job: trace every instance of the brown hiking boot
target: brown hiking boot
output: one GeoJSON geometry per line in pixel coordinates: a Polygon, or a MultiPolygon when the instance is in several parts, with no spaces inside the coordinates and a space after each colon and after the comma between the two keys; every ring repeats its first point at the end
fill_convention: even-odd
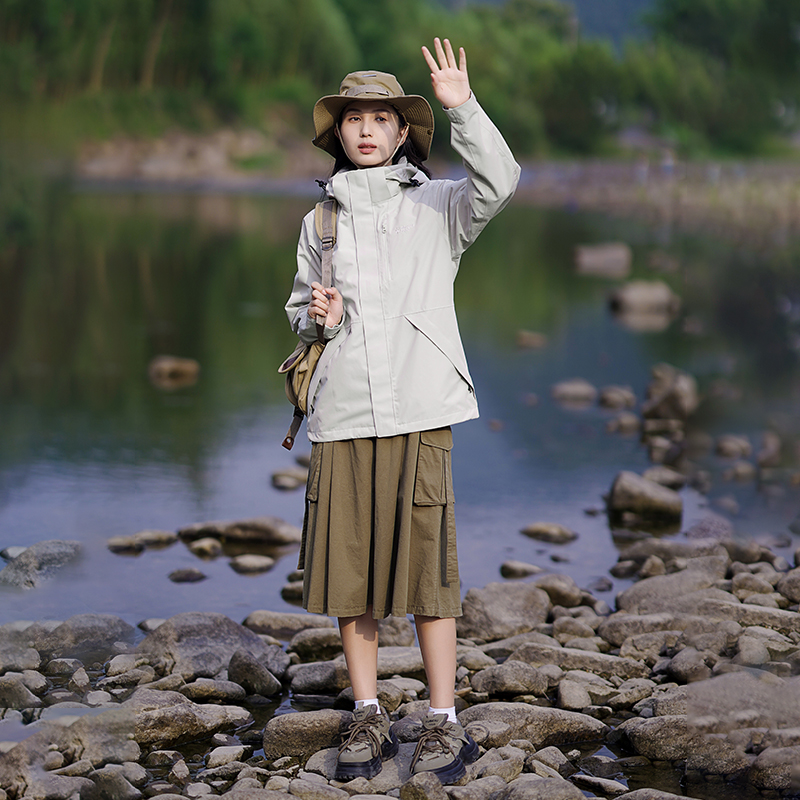
{"type": "Polygon", "coordinates": [[[449,722],[446,714],[428,714],[423,721],[423,732],[412,757],[410,770],[412,775],[422,772],[431,772],[438,777],[444,786],[457,782],[466,774],[465,764],[474,762],[479,754],[479,747],[458,723],[449,722]]]}
{"type": "Polygon", "coordinates": [[[371,778],[381,772],[382,761],[394,756],[398,751],[399,743],[391,728],[391,723],[388,716],[383,710],[372,705],[368,705],[354,711],[353,720],[339,748],[335,779],[339,781],[347,781],[357,777],[371,778]]]}

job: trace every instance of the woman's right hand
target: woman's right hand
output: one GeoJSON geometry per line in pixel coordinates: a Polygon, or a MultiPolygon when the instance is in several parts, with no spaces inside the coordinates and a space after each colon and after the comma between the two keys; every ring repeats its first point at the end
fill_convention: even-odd
{"type": "Polygon", "coordinates": [[[315,322],[322,322],[318,317],[324,318],[324,324],[328,327],[334,327],[341,321],[344,311],[342,295],[335,287],[324,288],[319,282],[312,282],[312,300],[309,305],[308,314],[315,322]]]}

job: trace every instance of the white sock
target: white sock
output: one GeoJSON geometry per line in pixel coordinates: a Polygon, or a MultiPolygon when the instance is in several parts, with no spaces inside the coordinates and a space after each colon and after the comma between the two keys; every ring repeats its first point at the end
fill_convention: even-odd
{"type": "Polygon", "coordinates": [[[436,714],[446,714],[449,722],[457,723],[457,719],[455,710],[455,706],[452,706],[448,708],[439,708],[429,707],[429,713],[436,714]]]}
{"type": "Polygon", "coordinates": [[[369,705],[374,705],[379,711],[380,709],[379,702],[377,698],[372,699],[358,700],[355,701],[355,707],[357,710],[369,705]]]}

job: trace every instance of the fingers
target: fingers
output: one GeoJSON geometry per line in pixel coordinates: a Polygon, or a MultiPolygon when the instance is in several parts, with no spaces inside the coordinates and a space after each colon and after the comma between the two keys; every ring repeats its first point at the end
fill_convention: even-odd
{"type": "Polygon", "coordinates": [[[438,71],[438,66],[433,56],[429,50],[426,46],[422,46],[422,52],[425,59],[432,74],[438,71]]]}
{"type": "Polygon", "coordinates": [[[421,47],[423,54],[432,74],[434,74],[446,69],[456,69],[463,72],[466,72],[466,55],[463,47],[459,47],[459,58],[457,60],[450,40],[446,38],[442,41],[439,37],[435,37],[434,42],[435,58],[426,46],[421,47]]]}

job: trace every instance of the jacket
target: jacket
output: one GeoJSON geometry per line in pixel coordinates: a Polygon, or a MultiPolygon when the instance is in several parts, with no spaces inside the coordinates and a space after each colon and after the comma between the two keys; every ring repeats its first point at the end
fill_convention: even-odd
{"type": "MultiPolygon", "coordinates": [[[[325,330],[327,342],[309,388],[308,437],[315,442],[371,437],[384,437],[437,428],[478,417],[478,407],[459,333],[453,298],[453,286],[461,256],[491,218],[508,203],[518,184],[520,169],[501,135],[473,96],[462,105],[445,111],[451,122],[451,144],[463,160],[468,176],[460,180],[432,180],[403,159],[397,165],[340,171],[328,181],[325,192],[339,203],[336,244],[333,255],[333,285],[343,294],[344,312],[341,323],[325,330]]],[[[294,331],[308,344],[316,338],[316,325],[307,312],[311,297],[310,283],[321,278],[321,249],[312,211],[303,220],[297,255],[297,272],[286,310],[294,331]]]]}

